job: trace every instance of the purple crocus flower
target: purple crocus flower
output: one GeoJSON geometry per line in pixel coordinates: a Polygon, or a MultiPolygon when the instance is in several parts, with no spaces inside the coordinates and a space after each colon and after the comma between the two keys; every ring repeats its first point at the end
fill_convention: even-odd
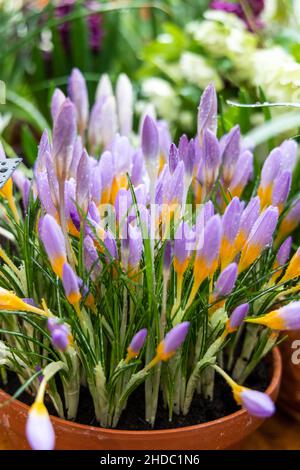
{"type": "Polygon", "coordinates": [[[142,183],[144,170],[144,163],[143,154],[141,149],[138,149],[137,151],[133,153],[132,158],[131,179],[133,186],[137,186],[138,184],[142,183]]]}
{"type": "Polygon", "coordinates": [[[57,178],[60,180],[64,180],[68,178],[68,173],[72,158],[73,147],[75,140],[77,131],[76,120],[76,114],[74,104],[67,98],[62,105],[55,121],[53,132],[53,160],[57,178]]]}
{"type": "Polygon", "coordinates": [[[89,109],[88,93],[85,79],[79,69],[74,68],[71,73],[68,83],[68,94],[70,98],[74,104],[76,111],[77,121],[80,135],[84,135],[83,134],[87,126],[89,109]]]}
{"type": "Polygon", "coordinates": [[[174,268],[177,273],[182,276],[188,267],[190,260],[191,251],[194,246],[195,240],[195,235],[186,222],[181,222],[175,234],[174,249],[174,268]]]}
{"type": "Polygon", "coordinates": [[[159,135],[159,152],[162,160],[165,162],[167,161],[171,144],[171,137],[169,127],[167,122],[163,120],[161,120],[157,122],[158,133],[159,135]]]}
{"type": "Polygon", "coordinates": [[[159,146],[159,137],[157,128],[156,124],[152,118],[147,114],[144,119],[142,130],[141,140],[141,144],[143,153],[146,160],[154,160],[158,156],[159,146]]]}
{"type": "Polygon", "coordinates": [[[90,187],[91,171],[90,160],[88,155],[86,151],[84,150],[80,159],[77,170],[76,189],[76,201],[80,209],[86,214],[90,200],[90,187]]]}
{"type": "Polygon", "coordinates": [[[49,317],[47,323],[47,327],[51,335],[51,341],[54,347],[64,352],[66,350],[70,343],[70,332],[69,327],[65,324],[61,323],[58,318],[53,317],[49,317]]]}
{"type": "Polygon", "coordinates": [[[26,437],[30,446],[34,450],[53,450],[55,446],[55,435],[53,427],[47,410],[43,402],[35,402],[30,408],[27,419],[25,431],[26,437]]]}
{"type": "Polygon", "coordinates": [[[78,305],[79,301],[80,301],[81,297],[78,280],[77,276],[74,272],[70,265],[68,263],[64,263],[63,268],[62,277],[62,281],[66,296],[68,300],[71,305],[78,305]]]}
{"type": "Polygon", "coordinates": [[[260,324],[277,331],[284,330],[300,330],[300,301],[296,301],[292,302],[285,306],[259,317],[246,319],[248,323],[260,324]]]}
{"type": "Polygon", "coordinates": [[[237,277],[237,264],[235,263],[231,263],[221,272],[216,283],[215,287],[214,296],[216,299],[220,297],[225,297],[229,295],[232,291],[234,287],[237,277]]]}
{"type": "Polygon", "coordinates": [[[198,136],[200,144],[202,143],[204,132],[208,129],[215,134],[217,129],[217,98],[216,91],[214,86],[211,82],[206,88],[202,94],[198,110],[198,117],[197,122],[198,132],[198,136]]]}
{"type": "Polygon", "coordinates": [[[247,410],[250,415],[255,416],[261,418],[265,418],[269,417],[273,415],[275,411],[275,406],[273,402],[270,397],[266,394],[262,392],[251,390],[244,387],[243,388],[239,395],[239,398],[243,407],[247,410]]]}
{"type": "Polygon", "coordinates": [[[175,353],[177,349],[181,346],[185,339],[189,330],[190,322],[186,321],[181,323],[180,323],[171,329],[166,335],[163,341],[159,345],[157,351],[157,355],[161,360],[166,361],[172,357],[175,353]]]}
{"type": "Polygon", "coordinates": [[[234,331],[240,326],[247,315],[249,310],[249,305],[248,303],[244,303],[235,308],[231,314],[229,319],[228,321],[227,328],[229,332],[233,332],[234,331]]]}
{"type": "Polygon", "coordinates": [[[39,227],[39,234],[44,246],[51,264],[53,270],[58,277],[62,278],[63,266],[66,261],[66,253],[65,242],[63,234],[60,227],[54,218],[51,215],[47,214],[40,220],[39,227]]]}

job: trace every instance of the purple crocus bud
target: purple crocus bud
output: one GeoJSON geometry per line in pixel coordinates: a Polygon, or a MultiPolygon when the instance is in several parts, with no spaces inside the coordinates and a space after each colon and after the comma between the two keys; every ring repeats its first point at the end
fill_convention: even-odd
{"type": "Polygon", "coordinates": [[[43,173],[39,173],[35,180],[36,183],[38,196],[45,211],[51,215],[55,217],[57,213],[57,211],[55,207],[53,202],[49,185],[48,176],[45,170],[43,173]]]}
{"type": "Polygon", "coordinates": [[[262,392],[251,390],[244,387],[243,386],[243,390],[240,392],[239,396],[242,406],[247,410],[250,415],[255,416],[261,418],[265,418],[269,417],[273,415],[275,411],[275,406],[273,402],[270,397],[266,394],[262,392]]]}
{"type": "Polygon", "coordinates": [[[289,139],[284,141],[283,141],[279,148],[282,154],[281,167],[282,170],[289,170],[292,172],[296,164],[298,152],[298,146],[296,142],[296,141],[289,139]]]}
{"type": "Polygon", "coordinates": [[[203,261],[205,263],[206,267],[210,269],[215,266],[218,260],[219,256],[220,244],[221,240],[222,226],[221,219],[219,215],[215,215],[210,218],[205,226],[204,231],[203,238],[201,237],[198,243],[197,250],[198,251],[197,258],[200,257],[203,261]]]}
{"type": "Polygon", "coordinates": [[[205,185],[209,188],[213,185],[217,178],[218,177],[219,169],[221,162],[220,153],[220,149],[218,141],[214,133],[208,129],[205,129],[203,136],[203,163],[204,161],[203,170],[203,177],[205,185]]]}
{"type": "Polygon", "coordinates": [[[36,161],[35,160],[34,171],[35,176],[36,178],[39,172],[43,172],[45,169],[45,156],[46,152],[50,153],[51,151],[51,147],[50,147],[48,131],[44,130],[40,141],[38,147],[38,153],[36,161]]]}
{"type": "Polygon", "coordinates": [[[229,187],[230,193],[234,196],[240,197],[253,172],[253,154],[248,150],[244,150],[240,155],[238,159],[235,167],[235,171],[229,187]]]}
{"type": "Polygon", "coordinates": [[[177,229],[175,234],[174,249],[174,268],[176,272],[181,277],[187,269],[190,261],[190,256],[192,248],[194,248],[195,239],[195,235],[186,222],[181,222],[177,229]]]}
{"type": "Polygon", "coordinates": [[[237,238],[235,242],[237,253],[243,247],[255,222],[258,218],[260,213],[260,200],[258,195],[250,200],[246,207],[243,211],[241,216],[239,230],[237,238]]]}
{"type": "Polygon", "coordinates": [[[68,173],[72,158],[73,148],[77,130],[76,127],[76,117],[74,104],[67,98],[61,107],[54,124],[53,135],[53,159],[56,171],[56,175],[59,180],[64,180],[68,178],[68,173]]]}
{"type": "Polygon", "coordinates": [[[281,212],[290,192],[292,177],[290,170],[285,170],[277,177],[275,181],[273,186],[272,197],[272,205],[277,206],[280,212],[281,212]]]}
{"type": "Polygon", "coordinates": [[[189,141],[186,135],[184,134],[180,137],[178,147],[178,153],[179,159],[184,161],[187,157],[188,149],[189,145],[189,141]]]}
{"type": "Polygon", "coordinates": [[[77,171],[79,163],[80,160],[83,152],[82,138],[78,135],[75,141],[73,149],[72,160],[70,165],[69,174],[70,178],[72,178],[76,179],[77,171]]]}
{"type": "Polygon", "coordinates": [[[133,185],[133,186],[137,186],[138,184],[142,183],[143,179],[144,165],[144,159],[143,154],[141,149],[138,149],[132,156],[131,180],[133,185]]]}
{"type": "Polygon", "coordinates": [[[282,266],[287,262],[289,258],[292,245],[292,237],[288,237],[282,244],[279,249],[276,256],[276,259],[278,266],[282,266]]]}
{"type": "Polygon", "coordinates": [[[110,230],[105,231],[104,242],[105,247],[108,252],[110,256],[106,256],[107,261],[110,262],[118,259],[118,253],[117,246],[115,238],[113,234],[110,230]]]}
{"type": "Polygon", "coordinates": [[[163,264],[163,268],[165,272],[169,272],[173,256],[172,242],[169,240],[167,240],[165,244],[164,253],[163,264]]]}
{"type": "Polygon", "coordinates": [[[94,153],[98,150],[101,144],[101,131],[103,116],[102,118],[103,106],[105,99],[100,99],[96,101],[91,110],[88,131],[88,139],[90,146],[91,152],[94,153]]]}
{"type": "Polygon", "coordinates": [[[241,258],[239,264],[239,272],[241,272],[251,265],[268,245],[271,244],[274,231],[276,227],[278,220],[278,209],[270,205],[259,217],[253,226],[248,237],[245,250],[243,250],[241,258]]]}
{"type": "Polygon", "coordinates": [[[53,332],[51,336],[52,343],[55,348],[64,352],[67,348],[69,344],[69,341],[68,334],[60,328],[56,328],[53,332]]]}
{"type": "Polygon", "coordinates": [[[260,185],[258,190],[258,194],[261,198],[262,206],[263,207],[271,202],[270,200],[270,196],[272,193],[273,184],[275,180],[279,174],[281,165],[282,158],[282,154],[279,148],[274,148],[266,159],[262,168],[261,175],[260,185]]]}
{"type": "Polygon", "coordinates": [[[86,151],[84,150],[78,165],[77,173],[76,190],[76,201],[79,207],[83,211],[84,215],[87,212],[90,199],[90,187],[91,171],[89,157],[86,151]]]}
{"type": "MultiPolygon", "coordinates": [[[[238,197],[234,197],[228,205],[226,209],[222,218],[222,230],[223,238],[228,244],[232,244],[235,239],[239,229],[241,216],[243,208],[243,204],[238,197]]],[[[221,255],[222,257],[222,252],[221,255]]]]}
{"type": "Polygon", "coordinates": [[[84,135],[83,134],[87,126],[89,109],[88,94],[86,82],[81,72],[77,68],[73,68],[68,83],[68,94],[75,106],[76,110],[77,121],[80,135],[84,135]]]}
{"type": "Polygon", "coordinates": [[[95,247],[93,239],[88,235],[84,238],[84,261],[85,267],[87,271],[90,275],[92,280],[95,281],[97,278],[101,273],[101,266],[98,253],[95,247]]]}
{"type": "Polygon", "coordinates": [[[104,101],[101,115],[101,119],[100,134],[101,138],[100,140],[103,144],[104,148],[109,149],[115,137],[118,127],[117,113],[116,102],[114,96],[110,96],[104,101]]]}
{"type": "Polygon", "coordinates": [[[103,74],[101,77],[97,86],[96,95],[96,101],[108,98],[108,97],[113,96],[113,90],[111,82],[109,77],[107,74],[103,74]]]}
{"type": "Polygon", "coordinates": [[[228,332],[232,332],[236,330],[240,326],[247,315],[249,310],[249,305],[248,303],[244,303],[235,308],[231,314],[229,320],[228,318],[227,328],[228,332]]]}
{"type": "Polygon", "coordinates": [[[123,73],[119,75],[116,85],[116,96],[118,113],[120,133],[124,136],[128,136],[132,133],[133,110],[133,92],[132,85],[129,79],[126,74],[123,73]]]}
{"type": "Polygon", "coordinates": [[[56,275],[62,278],[63,266],[66,261],[66,252],[64,236],[60,227],[54,218],[51,215],[47,214],[41,219],[39,226],[39,234],[44,246],[51,264],[52,268],[56,275]]]}
{"type": "Polygon", "coordinates": [[[64,102],[65,102],[66,98],[64,94],[60,89],[56,88],[53,94],[51,102],[51,114],[53,122],[55,122],[56,119],[64,102]]]}
{"type": "Polygon", "coordinates": [[[55,207],[58,207],[59,195],[59,187],[53,160],[52,156],[47,151],[45,155],[46,163],[46,170],[48,181],[48,183],[51,195],[52,200],[55,207]]]}
{"type": "Polygon", "coordinates": [[[197,120],[198,136],[200,144],[202,143],[204,132],[208,129],[215,134],[217,129],[217,98],[216,91],[214,86],[211,82],[206,88],[203,93],[201,97],[200,104],[198,110],[198,118],[197,120]]]}
{"type": "Polygon", "coordinates": [[[195,152],[195,143],[193,139],[191,139],[188,145],[188,147],[187,152],[184,153],[183,160],[186,174],[190,177],[192,177],[194,171],[195,163],[195,157],[196,159],[195,152]]]}
{"type": "Polygon", "coordinates": [[[53,427],[47,410],[43,402],[35,402],[29,409],[25,432],[27,440],[32,450],[53,450],[55,446],[55,435],[53,427]]]}
{"type": "Polygon", "coordinates": [[[179,159],[179,153],[177,148],[175,144],[173,142],[170,147],[169,154],[169,161],[168,159],[169,169],[170,173],[173,174],[177,166],[179,159]]]}
{"type": "Polygon", "coordinates": [[[159,146],[159,139],[157,127],[155,121],[148,115],[146,115],[143,124],[141,139],[141,144],[143,153],[146,160],[154,160],[158,156],[159,146]]]}
{"type": "Polygon", "coordinates": [[[113,180],[113,160],[111,152],[105,151],[100,158],[99,164],[101,179],[101,188],[102,192],[101,199],[101,204],[105,204],[109,202],[111,193],[111,189],[113,180]]]}
{"type": "Polygon", "coordinates": [[[71,305],[78,305],[81,298],[81,296],[79,288],[77,275],[76,275],[71,267],[68,263],[64,263],[63,268],[62,277],[62,281],[66,296],[68,300],[71,305]]]}
{"type": "Polygon", "coordinates": [[[169,331],[166,335],[163,341],[162,340],[157,349],[157,355],[161,361],[165,361],[169,360],[176,352],[177,349],[181,346],[185,339],[189,330],[190,322],[186,321],[178,324],[169,331]]]}
{"type": "Polygon", "coordinates": [[[229,295],[232,291],[234,287],[237,277],[237,264],[235,263],[231,263],[223,270],[219,276],[215,286],[214,298],[216,299],[221,297],[225,297],[229,295]]]}
{"type": "Polygon", "coordinates": [[[235,166],[239,156],[240,152],[240,127],[237,125],[231,129],[229,133],[222,139],[221,148],[223,164],[223,176],[226,187],[231,182],[234,172],[235,166]]]}
{"type": "Polygon", "coordinates": [[[147,330],[148,329],[144,328],[137,333],[136,333],[132,339],[130,344],[127,350],[128,351],[127,355],[126,362],[133,358],[136,358],[139,354],[145,342],[147,335],[147,330]]]}
{"type": "Polygon", "coordinates": [[[139,227],[128,224],[127,227],[127,239],[123,239],[122,242],[123,248],[122,253],[122,257],[124,261],[123,263],[128,270],[132,276],[137,272],[142,255],[143,247],[143,243],[141,231],[139,227]]]}
{"type": "Polygon", "coordinates": [[[17,169],[18,170],[15,170],[12,176],[14,182],[21,193],[24,210],[26,213],[28,206],[29,198],[31,186],[31,181],[26,177],[25,176],[23,172],[17,169]]]}
{"type": "Polygon", "coordinates": [[[213,202],[210,200],[203,205],[201,207],[199,214],[197,215],[196,222],[195,227],[196,225],[196,234],[201,235],[202,232],[206,224],[214,215],[214,207],[213,202]]]}
{"type": "Polygon", "coordinates": [[[170,147],[172,142],[169,127],[167,122],[163,120],[161,120],[157,122],[158,133],[159,135],[159,150],[160,156],[163,162],[165,162],[168,160],[170,147]]]}
{"type": "Polygon", "coordinates": [[[249,323],[253,323],[263,325],[274,330],[280,331],[281,330],[300,330],[300,301],[296,301],[288,304],[276,310],[270,312],[262,316],[254,318],[248,318],[246,321],[249,323]]]}
{"type": "Polygon", "coordinates": [[[181,204],[182,202],[184,190],[184,164],[181,160],[178,164],[174,172],[163,186],[163,202],[171,206],[181,204]]]}

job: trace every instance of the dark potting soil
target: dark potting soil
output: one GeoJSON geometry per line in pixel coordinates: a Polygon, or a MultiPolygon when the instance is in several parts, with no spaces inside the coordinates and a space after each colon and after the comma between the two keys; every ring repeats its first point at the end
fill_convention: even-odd
{"type": "MultiPolygon", "coordinates": [[[[168,412],[163,406],[163,401],[161,396],[159,400],[156,421],[154,429],[167,429],[195,425],[211,421],[223,417],[236,411],[239,409],[234,399],[230,388],[220,376],[216,374],[215,379],[215,387],[213,400],[206,399],[201,395],[195,394],[188,416],[174,414],[171,423],[168,419],[168,412]]],[[[140,386],[131,396],[119,422],[118,429],[129,430],[148,430],[152,429],[144,419],[145,414],[144,397],[144,387],[140,386]]],[[[250,388],[261,391],[265,391],[270,382],[271,374],[270,362],[266,359],[260,362],[260,363],[249,377],[245,384],[250,388]]],[[[81,424],[97,426],[94,414],[93,402],[87,388],[81,387],[79,407],[76,422],[81,424]]],[[[14,373],[8,373],[8,383],[5,385],[0,382],[0,386],[3,390],[12,395],[16,392],[20,385],[18,378],[14,373]]],[[[31,405],[33,401],[33,397],[26,392],[17,398],[26,404],[31,405]]],[[[48,397],[47,407],[50,414],[58,416],[48,397]]]]}

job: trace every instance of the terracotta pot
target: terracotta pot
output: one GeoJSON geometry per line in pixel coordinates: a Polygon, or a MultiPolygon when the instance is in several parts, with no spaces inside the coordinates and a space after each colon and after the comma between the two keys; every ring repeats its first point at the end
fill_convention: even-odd
{"type": "MultiPolygon", "coordinates": [[[[130,431],[105,429],[78,424],[54,417],[52,419],[56,435],[56,449],[63,450],[173,450],[212,450],[233,448],[257,428],[264,420],[252,417],[244,410],[240,410],[230,415],[204,424],[167,430],[139,431],[130,431]]],[[[0,408],[0,424],[3,428],[4,435],[11,441],[14,449],[28,449],[24,431],[28,410],[28,406],[15,399],[8,407],[0,408]]],[[[276,347],[272,352],[273,360],[273,373],[271,382],[266,392],[274,400],[278,397],[281,375],[281,357],[279,351],[276,347]]],[[[0,402],[9,399],[8,395],[0,390],[0,402]]]]}
{"type": "Polygon", "coordinates": [[[300,421],[300,347],[300,330],[286,332],[288,333],[288,337],[280,346],[284,367],[282,377],[282,384],[279,397],[279,406],[290,415],[299,421],[300,421]]]}

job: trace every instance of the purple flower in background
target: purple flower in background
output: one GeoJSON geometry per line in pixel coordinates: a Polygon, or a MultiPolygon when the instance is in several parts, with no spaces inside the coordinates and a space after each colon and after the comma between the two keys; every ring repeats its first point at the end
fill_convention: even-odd
{"type": "Polygon", "coordinates": [[[264,0],[248,0],[246,3],[248,9],[248,13],[245,10],[240,2],[236,2],[223,0],[212,0],[210,7],[212,9],[225,11],[226,13],[230,13],[234,14],[240,18],[245,22],[250,32],[255,24],[255,28],[262,27],[262,23],[259,19],[259,17],[262,12],[264,8],[265,4],[264,0]],[[252,20],[253,21],[249,20],[248,14],[252,16],[252,20]]]}
{"type": "Polygon", "coordinates": [[[282,244],[279,249],[276,256],[276,260],[278,264],[278,266],[282,266],[286,263],[289,258],[292,245],[292,237],[288,237],[282,244]]]}
{"type": "MultiPolygon", "coordinates": [[[[92,0],[87,0],[84,5],[86,8],[90,10],[91,14],[87,16],[87,23],[89,31],[89,42],[91,50],[96,53],[101,49],[104,34],[103,29],[103,16],[95,11],[99,5],[98,3],[92,0]]],[[[63,18],[68,15],[73,11],[76,0],[60,0],[56,8],[55,13],[57,18],[63,18]]],[[[66,49],[69,50],[70,48],[70,43],[71,39],[70,34],[70,25],[69,21],[67,21],[58,26],[62,41],[66,49]]]]}
{"type": "Polygon", "coordinates": [[[81,296],[79,288],[79,284],[77,276],[71,267],[68,263],[64,263],[63,268],[62,277],[62,281],[66,296],[70,304],[76,306],[79,302],[81,298],[81,296]]]}

